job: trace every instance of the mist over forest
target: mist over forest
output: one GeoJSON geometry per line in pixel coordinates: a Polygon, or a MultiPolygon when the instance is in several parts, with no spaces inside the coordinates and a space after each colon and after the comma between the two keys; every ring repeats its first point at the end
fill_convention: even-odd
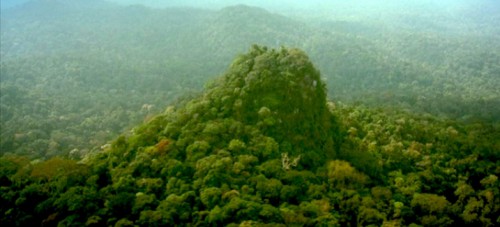
{"type": "Polygon", "coordinates": [[[2,225],[116,225],[192,225],[413,226],[496,226],[500,221],[500,183],[497,179],[500,172],[500,5],[495,0],[419,1],[408,0],[374,1],[298,1],[286,0],[264,1],[212,0],[208,1],[112,0],[2,0],[0,19],[0,174],[2,225]]]}

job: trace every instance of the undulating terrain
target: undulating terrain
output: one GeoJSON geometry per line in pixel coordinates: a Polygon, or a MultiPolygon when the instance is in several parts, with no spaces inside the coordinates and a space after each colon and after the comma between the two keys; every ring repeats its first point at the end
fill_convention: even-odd
{"type": "Polygon", "coordinates": [[[385,6],[369,3],[357,13],[345,3],[317,11],[289,9],[283,11],[237,4],[219,9],[187,7],[150,8],[140,5],[126,6],[99,0],[44,1],[39,0],[1,10],[0,85],[0,222],[2,226],[72,225],[79,226],[161,226],[168,225],[211,226],[231,225],[308,226],[494,226],[500,223],[500,51],[500,28],[494,23],[500,19],[500,6],[493,1],[435,7],[423,4],[385,6]]]}

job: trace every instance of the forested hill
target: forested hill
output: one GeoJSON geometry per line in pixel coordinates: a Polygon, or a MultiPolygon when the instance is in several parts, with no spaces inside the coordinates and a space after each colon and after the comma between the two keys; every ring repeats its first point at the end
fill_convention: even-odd
{"type": "MultiPolygon", "coordinates": [[[[309,54],[321,72],[329,89],[328,97],[337,102],[352,103],[424,113],[468,121],[498,122],[500,114],[499,81],[494,75],[500,75],[499,52],[494,52],[497,42],[485,42],[492,37],[479,32],[473,37],[443,37],[435,30],[428,30],[425,34],[408,28],[406,20],[404,30],[398,33],[398,22],[390,29],[369,21],[335,21],[327,17],[311,22],[272,13],[260,8],[240,5],[214,10],[187,8],[153,9],[138,5],[122,6],[97,0],[91,1],[32,1],[24,5],[1,11],[1,73],[0,90],[1,130],[0,152],[24,154],[39,157],[67,154],[71,151],[78,156],[104,144],[115,136],[155,113],[159,113],[173,100],[199,91],[203,84],[222,72],[232,58],[254,43],[271,47],[288,46],[300,47],[309,54]],[[427,43],[425,51],[416,53],[421,42],[427,43]],[[473,42],[490,45],[471,46],[465,44],[473,42]],[[427,62],[443,62],[438,66],[427,62]],[[402,42],[409,37],[412,42],[402,42]]],[[[435,18],[425,13],[427,24],[435,18]]],[[[440,22],[440,28],[453,26],[440,22]]],[[[485,23],[482,28],[492,29],[485,23]]],[[[409,16],[409,12],[397,12],[409,16]]]]}
{"type": "Polygon", "coordinates": [[[112,52],[116,54],[133,54],[133,57],[150,60],[160,56],[166,57],[165,62],[173,58],[185,62],[192,61],[196,63],[202,63],[210,59],[220,67],[219,74],[225,66],[225,62],[230,61],[236,54],[245,50],[252,42],[275,46],[283,44],[292,44],[297,45],[304,42],[307,36],[311,31],[303,24],[283,16],[272,14],[262,9],[243,5],[228,7],[218,11],[212,11],[189,8],[181,8],[153,9],[138,5],[132,6],[117,6],[110,4],[100,4],[91,8],[92,3],[82,3],[85,7],[60,1],[49,1],[49,3],[35,1],[22,7],[5,11],[2,16],[2,28],[3,44],[2,55],[9,58],[18,56],[22,57],[33,55],[55,55],[63,53],[85,51],[112,52]]]}
{"type": "Polygon", "coordinates": [[[386,113],[359,107],[353,107],[327,102],[325,85],[318,71],[302,50],[285,48],[275,49],[255,45],[246,53],[234,59],[224,74],[206,86],[203,92],[177,106],[171,106],[131,132],[123,134],[102,150],[88,154],[83,160],[78,161],[56,157],[44,161],[32,162],[26,157],[6,154],[0,158],[0,223],[5,226],[61,225],[66,226],[334,226],[495,226],[499,224],[500,201],[499,160],[499,130],[480,124],[466,125],[402,113],[386,113]]]}
{"type": "Polygon", "coordinates": [[[281,16],[271,14],[261,9],[244,6],[230,7],[219,12],[194,9],[178,8],[158,10],[137,6],[124,7],[112,5],[100,5],[93,7],[86,3],[84,7],[62,1],[36,1],[2,13],[2,42],[1,55],[2,135],[1,151],[42,157],[46,155],[65,154],[72,150],[78,153],[85,153],[90,148],[102,145],[119,133],[139,122],[149,114],[160,112],[170,102],[181,96],[197,91],[210,78],[220,73],[234,55],[246,49],[252,42],[273,45],[289,44],[294,37],[291,27],[301,27],[291,20],[281,16]],[[243,24],[248,24],[255,18],[263,19],[258,23],[253,23],[246,33],[243,24]]]}

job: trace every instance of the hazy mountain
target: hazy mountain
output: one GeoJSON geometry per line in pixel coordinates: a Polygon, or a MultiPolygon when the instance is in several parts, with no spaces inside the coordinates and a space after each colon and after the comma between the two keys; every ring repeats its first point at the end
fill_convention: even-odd
{"type": "MultiPolygon", "coordinates": [[[[499,213],[500,107],[500,53],[496,15],[481,16],[481,12],[495,13],[497,9],[483,1],[473,8],[461,1],[455,4],[445,1],[387,1],[387,5],[373,1],[295,1],[287,15],[277,14],[279,10],[240,5],[217,8],[234,0],[205,1],[204,8],[151,8],[141,5],[118,5],[107,1],[59,0],[39,0],[5,9],[2,1],[0,42],[0,226],[156,226],[160,225],[241,226],[497,226],[499,213]],[[320,10],[309,8],[310,4],[322,6],[320,10]]],[[[195,1],[150,1],[146,3],[190,5],[195,1]]],[[[251,2],[274,7],[288,0],[251,2]]]]}
{"type": "Polygon", "coordinates": [[[189,8],[175,8],[155,9],[139,5],[121,6],[103,1],[33,1],[1,13],[1,40],[2,152],[18,152],[38,156],[47,153],[54,155],[76,150],[85,152],[92,147],[100,146],[117,134],[153,113],[161,112],[172,100],[198,91],[204,83],[223,71],[233,57],[255,43],[271,47],[290,46],[303,48],[317,65],[329,90],[329,99],[349,103],[359,102],[370,106],[403,109],[407,111],[429,113],[446,117],[497,121],[500,111],[499,81],[496,77],[500,72],[498,61],[500,54],[494,51],[499,44],[490,40],[496,35],[494,27],[485,22],[482,32],[463,37],[446,35],[442,28],[457,26],[462,29],[452,29],[457,35],[467,32],[449,20],[438,20],[431,12],[423,18],[411,20],[413,12],[399,11],[376,20],[335,20],[327,16],[316,20],[302,20],[272,13],[261,8],[239,5],[213,10],[189,8]],[[384,24],[395,14],[404,19],[384,24]],[[472,40],[479,46],[471,45],[472,40]]]}

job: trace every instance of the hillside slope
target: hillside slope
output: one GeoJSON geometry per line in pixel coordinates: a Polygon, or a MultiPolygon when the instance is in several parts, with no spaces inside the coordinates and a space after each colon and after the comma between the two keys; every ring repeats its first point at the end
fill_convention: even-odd
{"type": "Polygon", "coordinates": [[[411,20],[413,12],[402,11],[386,16],[390,18],[401,17],[405,21],[388,24],[357,18],[355,22],[329,20],[312,23],[272,13],[259,8],[240,5],[225,8],[217,11],[188,8],[153,9],[138,5],[124,7],[98,0],[92,1],[33,1],[23,6],[2,11],[1,18],[0,99],[0,154],[12,153],[30,155],[33,159],[72,154],[76,158],[106,143],[120,133],[160,112],[172,101],[199,92],[204,83],[221,73],[234,56],[245,51],[247,47],[255,43],[271,47],[292,46],[301,48],[310,55],[326,81],[329,99],[345,103],[362,103],[369,106],[399,109],[419,113],[428,113],[442,117],[470,121],[498,122],[500,114],[500,81],[497,77],[500,73],[498,42],[492,42],[499,32],[485,21],[472,36],[467,35],[467,28],[477,24],[471,22],[464,27],[447,23],[454,20],[437,20],[430,14],[424,14],[427,18],[411,20]],[[456,32],[457,36],[448,36],[432,29],[420,32],[421,25],[433,29],[432,21],[456,32]]]}
{"type": "Polygon", "coordinates": [[[303,52],[297,49],[271,49],[254,45],[249,52],[235,59],[223,76],[211,83],[202,94],[175,107],[171,106],[166,111],[118,138],[110,145],[89,155],[81,162],[57,157],[41,162],[31,162],[25,157],[9,155],[0,157],[0,224],[8,226],[64,225],[109,226],[189,226],[193,225],[236,226],[247,225],[296,226],[406,226],[410,225],[439,226],[498,226],[500,194],[499,167],[500,129],[481,124],[467,125],[398,113],[390,113],[358,107],[349,107],[326,102],[325,87],[318,72],[303,52]]]}

